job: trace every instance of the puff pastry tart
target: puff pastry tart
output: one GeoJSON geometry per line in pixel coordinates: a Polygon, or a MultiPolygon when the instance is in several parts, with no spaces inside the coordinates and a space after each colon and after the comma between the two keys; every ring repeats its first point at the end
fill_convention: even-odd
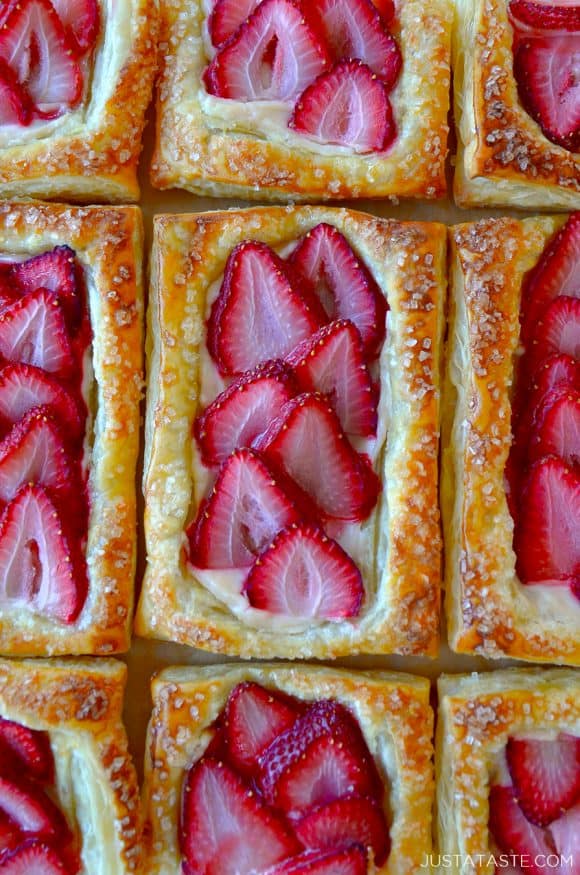
{"type": "Polygon", "coordinates": [[[453,263],[443,459],[443,503],[447,548],[447,602],[451,647],[461,652],[477,651],[491,657],[506,655],[531,660],[578,664],[580,660],[580,431],[580,315],[578,294],[580,271],[580,214],[568,218],[494,219],[457,227],[451,233],[453,263]]]}
{"type": "Polygon", "coordinates": [[[132,872],[142,872],[142,830],[136,774],[128,752],[127,740],[121,717],[126,674],[125,666],[113,660],[68,662],[55,660],[2,661],[0,665],[0,871],[5,875],[125,875],[132,872]]]}
{"type": "Polygon", "coordinates": [[[153,258],[153,285],[149,315],[149,388],[144,486],[148,566],[137,616],[137,633],[244,656],[332,656],[352,652],[434,653],[437,641],[439,541],[437,502],[438,378],[445,265],[445,230],[439,225],[388,221],[346,210],[302,207],[157,217],[153,258]]]}
{"type": "Polygon", "coordinates": [[[580,53],[580,3],[562,0],[455,0],[456,14],[453,42],[455,110],[458,138],[458,150],[454,186],[455,199],[460,206],[505,206],[529,208],[571,210],[580,208],[580,95],[578,58],[580,53]]]}
{"type": "Polygon", "coordinates": [[[319,0],[301,4],[295,0],[198,0],[194,3],[163,0],[160,5],[162,58],[161,86],[158,93],[156,146],[152,167],[152,183],[159,188],[180,187],[197,193],[271,200],[401,196],[434,198],[444,195],[446,188],[444,167],[447,148],[452,0],[388,0],[373,5],[372,0],[319,0]]]}
{"type": "Polygon", "coordinates": [[[146,0],[127,0],[121,3],[110,0],[2,0],[0,7],[0,198],[30,196],[81,201],[101,200],[119,202],[138,200],[139,190],[136,176],[145,111],[150,98],[156,59],[156,6],[146,0]]]}
{"type": "Polygon", "coordinates": [[[563,875],[575,875],[580,869],[580,681],[577,672],[569,670],[518,669],[467,676],[442,677],[439,682],[439,704],[436,753],[438,828],[440,861],[449,872],[488,875],[502,871],[515,875],[528,872],[537,875],[550,871],[563,875]]]}
{"type": "Polygon", "coordinates": [[[0,652],[7,654],[105,653],[128,648],[135,556],[135,476],[139,422],[138,406],[141,388],[141,217],[137,208],[74,208],[28,203],[0,205],[0,652]]]}
{"type": "Polygon", "coordinates": [[[144,794],[149,875],[220,873],[284,875],[365,875],[369,873],[414,873],[431,847],[432,763],[432,712],[429,705],[429,684],[425,679],[402,674],[374,672],[352,672],[319,666],[279,664],[167,668],[152,681],[154,707],[147,738],[144,794]]]}

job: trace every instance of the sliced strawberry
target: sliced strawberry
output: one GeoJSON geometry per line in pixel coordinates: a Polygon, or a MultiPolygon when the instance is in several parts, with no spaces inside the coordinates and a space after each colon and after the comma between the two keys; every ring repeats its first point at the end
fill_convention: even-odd
{"type": "Polygon", "coordinates": [[[245,583],[245,591],[251,606],[275,614],[301,618],[339,619],[357,615],[360,610],[364,592],[360,571],[345,551],[333,540],[327,537],[321,529],[303,522],[279,533],[265,552],[256,560],[245,583]]]}
{"type": "Polygon", "coordinates": [[[0,718],[0,760],[3,754],[9,754],[13,760],[12,765],[19,773],[43,782],[51,783],[54,777],[54,761],[48,735],[43,732],[35,730],[16,722],[0,718]]]}
{"type": "Polygon", "coordinates": [[[13,853],[2,862],[2,875],[73,875],[72,871],[66,867],[60,856],[51,845],[37,840],[33,840],[23,844],[13,853]]]}
{"type": "Polygon", "coordinates": [[[22,488],[14,500],[6,508],[0,520],[0,602],[25,608],[63,623],[71,623],[76,619],[83,605],[86,593],[86,574],[83,564],[73,551],[69,539],[63,531],[62,522],[52,502],[42,486],[26,486],[22,488]]]}
{"type": "Polygon", "coordinates": [[[283,357],[299,343],[318,329],[320,321],[307,301],[292,285],[286,273],[284,262],[265,244],[253,241],[247,241],[235,247],[228,259],[220,292],[213,306],[208,324],[208,349],[223,374],[240,374],[253,368],[261,362],[283,357]]]}
{"type": "Polygon", "coordinates": [[[533,375],[537,372],[543,360],[552,355],[559,354],[565,354],[580,362],[580,298],[574,298],[567,296],[557,296],[546,309],[542,318],[537,322],[529,350],[526,356],[528,360],[528,372],[533,375]]]}
{"type": "Polygon", "coordinates": [[[550,356],[544,360],[534,375],[534,382],[532,387],[533,393],[531,401],[532,406],[537,407],[547,392],[561,385],[566,385],[573,390],[580,391],[580,361],[575,361],[571,356],[564,354],[550,356]]]}
{"type": "Polygon", "coordinates": [[[184,787],[180,833],[181,849],[192,871],[215,875],[248,875],[253,872],[259,872],[300,850],[300,846],[284,822],[268,809],[236,773],[223,763],[204,757],[190,769],[184,787]]]}
{"type": "Polygon", "coordinates": [[[228,40],[254,11],[261,0],[217,0],[208,20],[208,29],[213,45],[219,47],[228,40]]]}
{"type": "Polygon", "coordinates": [[[537,323],[552,300],[561,295],[572,297],[580,297],[580,213],[573,213],[545,250],[538,264],[527,276],[522,298],[522,337],[524,344],[533,333],[537,323]]]}
{"type": "Polygon", "coordinates": [[[297,856],[289,858],[267,870],[263,875],[367,875],[367,856],[363,848],[359,846],[353,846],[343,850],[328,852],[308,851],[297,856]]]}
{"type": "Polygon", "coordinates": [[[99,8],[97,0],[51,0],[65,30],[69,43],[79,54],[83,54],[93,47],[99,31],[99,8]]]}
{"type": "MultiPolygon", "coordinates": [[[[339,418],[342,428],[347,434],[368,436],[376,434],[377,422],[377,397],[365,359],[361,336],[354,324],[347,320],[337,320],[323,327],[308,339],[299,344],[286,358],[292,366],[303,392],[318,392],[327,396],[339,418]]],[[[273,411],[272,417],[279,415],[279,411],[273,411]]]]}
{"type": "Polygon", "coordinates": [[[245,682],[235,687],[229,696],[226,708],[224,726],[227,745],[228,759],[240,774],[249,776],[256,771],[258,757],[275,738],[293,725],[300,713],[289,698],[250,682],[245,682]]]}
{"type": "Polygon", "coordinates": [[[214,487],[209,497],[201,506],[197,517],[187,530],[190,544],[190,556],[193,564],[201,568],[239,568],[251,566],[256,556],[267,546],[278,532],[299,519],[299,514],[294,503],[274,477],[270,469],[257,453],[249,449],[242,449],[234,452],[226,461],[220,470],[214,487]]]}
{"type": "Polygon", "coordinates": [[[52,118],[77,105],[82,96],[83,82],[80,67],[72,55],[63,26],[51,3],[47,0],[23,0],[12,7],[0,31],[0,58],[14,70],[21,85],[25,88],[36,107],[38,114],[44,117],[52,118]]]}
{"type": "Polygon", "coordinates": [[[547,826],[580,799],[580,739],[566,734],[560,734],[555,740],[548,740],[529,738],[509,738],[506,750],[507,761],[518,804],[529,821],[541,827],[547,826]]]}
{"type": "Polygon", "coordinates": [[[12,266],[10,279],[14,280],[19,288],[25,293],[32,292],[39,288],[44,288],[55,293],[72,327],[76,327],[80,318],[81,302],[77,280],[76,254],[68,245],[62,245],[12,266]]]}
{"type": "Polygon", "coordinates": [[[544,456],[551,455],[557,456],[570,466],[580,465],[580,393],[563,385],[551,390],[545,395],[536,414],[528,449],[528,462],[533,462],[544,456]]]}
{"type": "Polygon", "coordinates": [[[373,4],[378,11],[382,19],[384,24],[388,26],[394,18],[395,12],[394,0],[373,0],[373,4]]]}
{"type": "Polygon", "coordinates": [[[26,126],[30,123],[32,116],[30,101],[27,94],[18,81],[17,77],[6,63],[0,58],[0,125],[9,124],[15,124],[26,126]]]}
{"type": "Polygon", "coordinates": [[[517,23],[522,23],[535,30],[561,30],[580,31],[580,7],[563,2],[557,3],[535,2],[535,0],[511,0],[509,8],[510,15],[514,17],[517,23]]]}
{"type": "Polygon", "coordinates": [[[84,418],[73,395],[56,380],[36,366],[20,364],[9,364],[0,370],[0,422],[5,429],[16,423],[35,407],[49,407],[57,422],[61,423],[71,443],[76,444],[82,437],[84,430],[84,418]]]}
{"type": "Polygon", "coordinates": [[[3,861],[8,853],[13,851],[23,842],[23,836],[21,832],[18,828],[7,816],[0,812],[0,862],[3,861]]]}
{"type": "Polygon", "coordinates": [[[387,859],[390,846],[389,832],[384,813],[375,800],[356,796],[336,800],[313,810],[294,824],[294,829],[298,838],[306,848],[321,849],[333,849],[355,844],[372,849],[376,865],[381,867],[387,859]]]}
{"type": "Polygon", "coordinates": [[[206,86],[209,92],[220,97],[244,101],[267,100],[294,101],[307,85],[328,67],[329,57],[326,45],[306,20],[299,6],[291,0],[264,0],[241,26],[232,37],[217,53],[205,73],[206,86]]]}
{"type": "Polygon", "coordinates": [[[334,60],[349,59],[357,59],[363,62],[377,75],[381,77],[388,89],[393,87],[399,75],[402,64],[402,57],[396,42],[386,29],[378,11],[370,0],[319,0],[317,4],[312,4],[312,14],[331,51],[334,60]]]}
{"type": "Polygon", "coordinates": [[[254,439],[265,431],[271,419],[279,415],[283,405],[296,394],[297,388],[292,369],[281,360],[275,360],[266,363],[242,375],[231,383],[196,420],[194,430],[204,464],[208,466],[220,465],[235,449],[251,446],[254,439]]]}
{"type": "Polygon", "coordinates": [[[0,313],[0,354],[5,360],[33,365],[58,376],[65,376],[70,373],[74,365],[73,355],[61,307],[50,291],[43,289],[39,289],[22,298],[0,313]]]}
{"type": "Polygon", "coordinates": [[[363,520],[370,514],[376,503],[380,489],[380,482],[369,463],[353,449],[341,428],[335,412],[324,397],[313,393],[305,393],[286,403],[280,416],[275,419],[265,433],[256,443],[256,447],[275,470],[282,470],[297,483],[300,488],[312,498],[322,516],[346,520],[363,520]]]}
{"type": "Polygon", "coordinates": [[[580,506],[580,478],[560,460],[553,457],[546,457],[532,466],[525,482],[520,501],[520,510],[514,540],[519,578],[526,583],[549,581],[569,581],[580,575],[580,540],[579,536],[580,506]]]}
{"type": "Polygon", "coordinates": [[[561,864],[557,875],[577,875],[580,870],[580,804],[576,804],[550,824],[549,830],[557,852],[560,856],[561,864]]]}
{"type": "Polygon", "coordinates": [[[524,814],[517,802],[514,790],[511,786],[502,786],[496,785],[491,787],[489,801],[489,828],[500,851],[505,854],[513,854],[519,857],[526,857],[527,870],[533,875],[545,875],[545,859],[555,852],[548,842],[543,830],[529,821],[524,814]]]}
{"type": "Polygon", "coordinates": [[[527,112],[537,121],[548,139],[574,152],[580,149],[580,33],[558,34],[541,37],[523,38],[515,50],[514,71],[522,103],[527,112]]]}
{"type": "MultiPolygon", "coordinates": [[[[259,785],[268,803],[278,807],[286,794],[285,787],[287,777],[295,778],[302,763],[309,772],[310,753],[320,739],[332,740],[340,750],[345,749],[359,760],[361,769],[367,772],[367,793],[380,802],[383,794],[383,785],[370,752],[357,722],[349,710],[335,700],[319,700],[312,704],[300,718],[285,732],[279,735],[264,752],[260,759],[259,785]]],[[[316,788],[312,788],[311,793],[316,793],[316,788]]],[[[357,781],[362,779],[357,775],[357,781]]]]}
{"type": "Polygon", "coordinates": [[[384,84],[363,61],[346,59],[339,62],[330,70],[319,75],[298,97],[291,117],[288,123],[290,128],[323,144],[331,144],[348,147],[358,153],[383,152],[391,145],[397,134],[391,106],[384,84]]]}
{"type": "Polygon", "coordinates": [[[310,231],[291,254],[290,262],[294,271],[313,291],[319,299],[329,319],[350,320],[360,332],[367,354],[371,355],[377,351],[385,336],[385,318],[388,307],[384,296],[364,263],[354,252],[345,237],[332,225],[321,223],[310,231]]]}
{"type": "Polygon", "coordinates": [[[12,779],[0,774],[0,808],[23,833],[31,834],[40,839],[56,839],[67,840],[70,836],[69,828],[61,812],[48,796],[39,786],[21,779],[12,779]]]}

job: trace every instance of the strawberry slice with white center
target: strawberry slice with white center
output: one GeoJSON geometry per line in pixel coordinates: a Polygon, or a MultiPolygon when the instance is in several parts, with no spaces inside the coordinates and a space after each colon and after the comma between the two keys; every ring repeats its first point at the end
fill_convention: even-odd
{"type": "Polygon", "coordinates": [[[395,11],[394,0],[373,0],[373,4],[378,11],[384,24],[387,26],[391,23],[395,15],[395,11]]]}
{"type": "Polygon", "coordinates": [[[13,853],[2,861],[2,875],[72,875],[71,871],[66,867],[59,855],[51,845],[35,840],[23,844],[13,853]]]}
{"type": "Polygon", "coordinates": [[[577,875],[580,870],[580,802],[551,823],[549,830],[557,852],[562,861],[557,875],[577,875]]]}
{"type": "Polygon", "coordinates": [[[354,846],[349,848],[332,852],[309,851],[288,859],[266,871],[263,875],[367,875],[367,857],[363,847],[354,846]]]}
{"type": "Polygon", "coordinates": [[[548,841],[543,829],[530,822],[525,816],[516,799],[516,795],[513,787],[496,785],[491,787],[489,801],[489,828],[501,853],[515,855],[519,857],[526,857],[526,871],[533,875],[545,875],[545,860],[554,854],[554,849],[548,841]]]}
{"type": "Polygon", "coordinates": [[[86,53],[95,43],[99,29],[99,8],[97,0],[51,0],[65,30],[69,44],[80,54],[86,53]]]}
{"type": "Polygon", "coordinates": [[[565,354],[580,362],[580,299],[567,296],[557,296],[546,309],[542,318],[537,322],[532,340],[529,346],[529,355],[528,366],[529,372],[533,375],[537,372],[542,361],[549,356],[559,354],[565,354]]]}
{"type": "Polygon", "coordinates": [[[23,0],[12,7],[0,31],[0,58],[14,70],[20,83],[26,90],[35,105],[38,114],[46,118],[52,118],[77,105],[82,95],[83,82],[80,68],[73,56],[62,24],[49,0],[23,0]]]}
{"type": "Polygon", "coordinates": [[[0,313],[0,354],[5,360],[33,365],[57,376],[67,376],[74,368],[74,359],[61,306],[51,292],[45,289],[39,289],[22,298],[0,313]]]}
{"type": "Polygon", "coordinates": [[[0,860],[4,859],[7,853],[15,850],[23,842],[23,836],[18,828],[7,816],[0,812],[0,860]]]}
{"type": "Polygon", "coordinates": [[[264,361],[284,357],[300,342],[315,332],[320,325],[318,316],[308,302],[293,286],[285,270],[285,264],[267,245],[254,241],[247,241],[235,247],[228,259],[219,295],[213,305],[208,325],[208,348],[222,374],[236,375],[252,369],[264,361]]]}
{"type": "Polygon", "coordinates": [[[84,420],[74,396],[55,379],[51,377],[41,369],[30,365],[17,363],[7,365],[0,370],[0,422],[5,429],[15,424],[33,409],[41,406],[49,408],[56,421],[60,423],[69,441],[74,445],[82,438],[84,427],[84,420]]]}
{"type": "Polygon", "coordinates": [[[337,620],[359,614],[364,592],[360,571],[345,551],[333,540],[327,537],[323,531],[314,526],[302,523],[280,532],[269,547],[256,561],[245,582],[245,592],[251,605],[258,609],[290,617],[337,620]]]}
{"type": "Polygon", "coordinates": [[[194,430],[204,464],[208,466],[220,465],[235,449],[251,446],[253,441],[265,431],[271,419],[279,415],[284,404],[297,393],[297,386],[291,368],[280,360],[274,360],[244,374],[229,385],[196,420],[194,430]]]}
{"type": "Polygon", "coordinates": [[[24,773],[29,777],[41,782],[52,783],[54,776],[54,762],[50,743],[46,733],[32,729],[19,723],[2,718],[0,718],[0,758],[3,767],[6,759],[4,755],[12,757],[12,765],[20,774],[24,773]]]}
{"type": "Polygon", "coordinates": [[[347,147],[360,154],[386,151],[396,137],[396,128],[390,103],[385,85],[367,65],[358,60],[346,59],[340,61],[330,70],[321,74],[299,96],[288,124],[291,129],[320,143],[347,147]]]}
{"type": "Polygon", "coordinates": [[[374,73],[382,79],[388,89],[393,87],[399,75],[402,64],[402,57],[396,42],[386,29],[378,11],[370,0],[320,0],[312,7],[312,14],[331,51],[334,60],[340,60],[345,58],[362,60],[374,73]]]}
{"type": "Polygon", "coordinates": [[[580,213],[573,213],[546,249],[536,267],[528,274],[523,294],[523,315],[522,336],[524,343],[533,333],[538,321],[551,301],[558,296],[580,297],[580,213]]]}
{"type": "Polygon", "coordinates": [[[242,101],[263,100],[294,101],[304,88],[328,67],[329,57],[326,45],[305,18],[299,6],[291,0],[264,0],[240,27],[234,35],[217,53],[204,74],[208,91],[216,96],[242,101]]]}
{"type": "MultiPolygon", "coordinates": [[[[327,396],[339,418],[342,428],[347,434],[367,436],[376,434],[377,424],[377,395],[364,356],[364,350],[360,333],[352,322],[345,320],[337,320],[323,327],[310,338],[302,342],[286,358],[292,366],[303,392],[318,392],[327,396]]],[[[272,416],[279,415],[277,411],[272,416]]]]}
{"type": "Polygon", "coordinates": [[[62,623],[71,623],[76,619],[84,602],[86,591],[86,579],[79,560],[74,554],[69,540],[63,531],[62,523],[54,505],[42,487],[26,485],[22,488],[14,500],[6,508],[0,520],[0,603],[14,607],[24,608],[62,623]]]}
{"type": "Polygon", "coordinates": [[[233,453],[222,466],[211,494],[201,506],[196,520],[192,523],[187,532],[190,543],[190,557],[193,564],[201,568],[241,568],[251,566],[257,556],[271,541],[278,532],[299,519],[299,514],[294,503],[274,477],[270,469],[257,453],[249,449],[241,449],[233,453]]]}
{"type": "Polygon", "coordinates": [[[569,808],[580,799],[580,738],[561,733],[557,738],[548,740],[532,738],[509,738],[506,750],[507,762],[518,803],[527,819],[538,826],[545,827],[560,816],[562,812],[569,808]]]}
{"type": "Polygon", "coordinates": [[[535,463],[530,470],[521,494],[519,515],[515,533],[514,543],[517,559],[518,575],[523,582],[528,583],[547,581],[571,582],[574,578],[580,577],[580,477],[556,457],[548,457],[535,463]]]}
{"type": "Polygon", "coordinates": [[[21,86],[16,76],[11,69],[4,61],[0,59],[0,125],[16,125],[27,126],[30,122],[32,117],[30,101],[27,94],[21,86]]]}
{"type": "Polygon", "coordinates": [[[524,38],[517,46],[514,59],[514,70],[522,103],[527,112],[537,121],[547,138],[573,152],[580,150],[580,32],[567,34],[560,33],[541,37],[524,38]]]}
{"type": "Polygon", "coordinates": [[[299,852],[300,846],[282,819],[269,809],[240,777],[225,764],[209,758],[204,758],[196,763],[188,773],[183,793],[180,842],[182,851],[192,872],[210,875],[247,875],[264,870],[281,860],[299,852]]]}
{"type": "Polygon", "coordinates": [[[305,848],[322,849],[331,849],[356,844],[372,849],[376,865],[381,867],[387,859],[390,846],[389,832],[383,810],[375,800],[356,796],[336,800],[313,810],[294,824],[295,833],[305,848]]]}
{"type": "Polygon", "coordinates": [[[569,2],[563,0],[552,2],[545,2],[545,0],[511,0],[509,7],[510,14],[516,21],[517,25],[524,25],[536,31],[541,30],[561,30],[580,31],[580,8],[576,0],[569,2]]]}
{"type": "Polygon", "coordinates": [[[344,235],[333,226],[326,223],[321,223],[307,233],[291,255],[289,260],[293,270],[319,299],[329,320],[350,320],[357,328],[362,338],[367,356],[377,351],[385,336],[385,318],[388,307],[385,298],[365,264],[355,253],[344,235]]]}
{"type": "Polygon", "coordinates": [[[61,812],[44,791],[34,783],[0,775],[0,808],[23,833],[33,834],[36,838],[66,840],[70,835],[69,829],[61,812]]]}
{"type": "Polygon", "coordinates": [[[259,4],[261,0],[218,0],[211,13],[208,22],[208,29],[213,45],[219,47],[228,40],[254,11],[259,4]]]}
{"type": "Polygon", "coordinates": [[[328,518],[356,521],[368,517],[376,503],[380,489],[380,482],[367,460],[355,451],[343,432],[335,412],[323,396],[311,393],[305,393],[286,403],[280,415],[256,443],[256,447],[275,470],[282,470],[314,501],[320,514],[328,518]]]}
{"type": "Polygon", "coordinates": [[[289,698],[264,688],[254,682],[245,682],[235,687],[228,699],[226,708],[224,725],[228,759],[240,774],[250,776],[257,768],[259,756],[278,735],[291,727],[299,716],[299,710],[289,698]]]}
{"type": "Polygon", "coordinates": [[[580,464],[580,392],[575,391],[564,385],[551,390],[545,396],[537,412],[528,450],[528,461],[533,462],[544,456],[551,455],[557,456],[572,467],[580,464]]]}
{"type": "Polygon", "coordinates": [[[9,279],[15,281],[19,289],[24,293],[29,293],[41,288],[54,292],[62,306],[69,323],[73,327],[77,327],[81,313],[81,302],[79,294],[77,279],[76,254],[68,245],[60,245],[49,251],[42,253],[23,262],[14,264],[10,270],[9,279]]]}

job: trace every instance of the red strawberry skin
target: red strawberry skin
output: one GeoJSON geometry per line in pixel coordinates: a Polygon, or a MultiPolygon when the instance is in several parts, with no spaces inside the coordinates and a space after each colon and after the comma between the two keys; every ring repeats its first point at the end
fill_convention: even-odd
{"type": "Polygon", "coordinates": [[[383,810],[374,800],[355,796],[336,800],[311,811],[295,824],[296,835],[306,848],[329,849],[356,844],[372,848],[376,865],[381,867],[387,859],[390,846],[389,833],[383,810]]]}
{"type": "Polygon", "coordinates": [[[32,119],[32,110],[31,103],[27,94],[18,81],[17,77],[5,61],[0,58],[0,125],[17,124],[23,126],[28,126],[32,119]]]}
{"type": "Polygon", "coordinates": [[[14,264],[10,270],[9,279],[15,283],[22,293],[26,294],[35,291],[39,288],[43,288],[53,292],[62,306],[68,323],[73,328],[77,328],[81,313],[81,301],[78,278],[76,258],[76,253],[68,245],[60,245],[49,251],[42,253],[23,262],[14,264]]]}
{"type": "Polygon", "coordinates": [[[489,809],[489,828],[501,853],[527,857],[528,866],[527,871],[533,875],[545,875],[545,867],[535,863],[537,857],[543,856],[543,862],[554,850],[547,841],[543,830],[527,820],[516,800],[514,789],[510,786],[503,786],[495,785],[490,788],[489,809]]]}
{"type": "Polygon", "coordinates": [[[61,307],[52,294],[47,290],[41,288],[20,299],[0,313],[0,355],[7,361],[33,365],[59,377],[66,377],[70,375],[74,366],[73,354],[61,307]]]}
{"type": "Polygon", "coordinates": [[[47,734],[30,728],[21,724],[4,718],[0,718],[0,769],[4,772],[6,767],[37,781],[48,783],[52,783],[54,776],[54,761],[50,744],[47,734]]]}
{"type": "Polygon", "coordinates": [[[73,875],[70,869],[66,867],[60,856],[52,846],[46,843],[35,839],[24,843],[19,847],[2,862],[2,875],[73,875]]]}
{"type": "Polygon", "coordinates": [[[48,840],[58,840],[64,843],[70,839],[70,830],[61,812],[44,791],[37,784],[21,779],[10,779],[0,774],[0,808],[18,827],[23,834],[31,834],[38,838],[48,840]]]}
{"type": "Polygon", "coordinates": [[[580,739],[569,735],[560,734],[555,740],[548,740],[525,738],[509,738],[506,749],[507,763],[514,786],[516,798],[523,813],[530,822],[541,827],[547,826],[580,799],[580,739]]]}
{"type": "Polygon", "coordinates": [[[564,385],[548,392],[537,410],[528,451],[528,459],[530,464],[546,455],[555,455],[571,467],[580,465],[580,393],[564,385]]]}
{"type": "Polygon", "coordinates": [[[532,0],[511,0],[509,7],[510,15],[520,24],[524,24],[535,29],[580,31],[580,7],[562,4],[549,4],[532,0]]]}
{"type": "Polygon", "coordinates": [[[11,363],[0,369],[0,423],[4,432],[17,423],[32,410],[40,407],[49,408],[52,415],[60,425],[67,438],[67,446],[77,448],[83,435],[86,410],[81,411],[80,406],[75,397],[57,380],[39,368],[21,363],[11,363]]]}
{"type": "Polygon", "coordinates": [[[208,20],[208,28],[211,39],[214,46],[220,46],[233,36],[240,26],[258,6],[260,0],[225,0],[217,0],[208,20]]]}
{"type": "Polygon", "coordinates": [[[559,295],[548,306],[544,312],[542,318],[537,322],[531,342],[526,350],[525,361],[528,373],[533,377],[538,371],[543,361],[550,356],[554,355],[565,354],[580,362],[580,298],[574,298],[570,296],[559,295]]]}
{"type": "Polygon", "coordinates": [[[365,850],[359,846],[354,846],[343,850],[327,852],[313,851],[308,851],[295,857],[290,858],[268,870],[264,875],[367,875],[367,856],[365,850]]]}

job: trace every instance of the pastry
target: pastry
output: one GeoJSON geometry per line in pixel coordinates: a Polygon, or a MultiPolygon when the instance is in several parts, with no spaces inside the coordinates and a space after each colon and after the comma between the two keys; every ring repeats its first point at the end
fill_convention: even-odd
{"type": "Polygon", "coordinates": [[[394,673],[344,671],[320,666],[270,665],[265,664],[169,668],[152,681],[154,708],[148,732],[144,794],[149,875],[179,875],[183,854],[189,872],[234,872],[242,875],[254,870],[275,875],[316,873],[320,875],[383,873],[415,873],[431,850],[432,762],[432,714],[429,704],[429,684],[425,679],[394,673]],[[227,817],[215,816],[211,832],[207,821],[216,803],[225,808],[227,817]],[[253,780],[254,792],[248,795],[248,782],[253,780]],[[204,806],[197,805],[203,793],[204,806]]]}
{"type": "Polygon", "coordinates": [[[148,334],[149,384],[144,479],[148,565],[136,621],[136,633],[243,656],[329,657],[352,652],[435,653],[438,634],[439,528],[436,495],[438,430],[438,373],[443,313],[445,238],[442,226],[382,220],[353,211],[295,206],[156,218],[148,334]]]}
{"type": "Polygon", "coordinates": [[[462,207],[485,206],[503,206],[549,210],[571,210],[580,208],[580,117],[578,107],[577,60],[580,49],[580,7],[571,3],[544,3],[539,0],[454,0],[456,11],[453,40],[455,110],[458,140],[454,191],[456,202],[462,207]]]}
{"type": "Polygon", "coordinates": [[[157,102],[157,134],[151,176],[157,188],[183,187],[195,193],[284,201],[365,197],[442,197],[446,191],[445,164],[447,148],[452,0],[434,0],[426,6],[421,0],[386,0],[378,11],[370,0],[319,0],[301,8],[294,0],[220,1],[212,5],[199,0],[194,5],[163,0],[160,5],[162,67],[157,102]]]}
{"type": "Polygon", "coordinates": [[[6,875],[41,873],[47,875],[121,875],[142,871],[141,821],[136,774],[128,752],[127,740],[121,717],[126,674],[126,667],[114,660],[65,662],[60,660],[12,661],[0,661],[0,870],[6,875]]]}
{"type": "Polygon", "coordinates": [[[92,0],[5,0],[0,11],[0,198],[27,196],[85,202],[97,200],[117,202],[136,201],[140,193],[136,175],[146,108],[151,97],[156,58],[157,17],[155,4],[142,0],[114,3],[92,0]]]}
{"type": "Polygon", "coordinates": [[[434,856],[452,873],[491,875],[498,871],[539,875],[546,871],[575,874],[580,864],[580,684],[577,673],[569,670],[514,669],[500,672],[442,677],[439,682],[439,703],[436,754],[437,788],[438,853],[434,856]]]}
{"type": "Polygon", "coordinates": [[[451,229],[452,293],[443,421],[443,509],[447,561],[446,578],[448,626],[451,646],[455,651],[577,665],[580,661],[580,495],[578,429],[580,410],[579,401],[578,292],[580,225],[578,213],[567,218],[489,219],[451,229]]]}
{"type": "Polygon", "coordinates": [[[138,208],[52,206],[32,203],[0,203],[0,652],[8,655],[103,654],[127,649],[130,638],[136,542],[135,473],[139,435],[139,401],[141,393],[142,225],[138,208]]]}

